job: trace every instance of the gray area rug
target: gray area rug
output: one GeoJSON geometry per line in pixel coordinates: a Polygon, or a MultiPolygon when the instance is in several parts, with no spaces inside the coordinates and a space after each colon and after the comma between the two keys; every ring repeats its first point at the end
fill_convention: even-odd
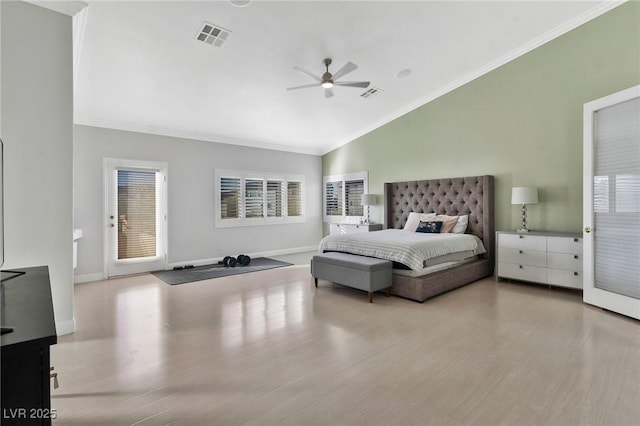
{"type": "Polygon", "coordinates": [[[263,257],[259,258],[251,259],[251,263],[247,266],[227,267],[223,265],[206,265],[188,269],[177,270],[157,271],[151,273],[170,285],[175,285],[197,281],[223,277],[251,272],[259,271],[288,266],[293,264],[263,257]]]}

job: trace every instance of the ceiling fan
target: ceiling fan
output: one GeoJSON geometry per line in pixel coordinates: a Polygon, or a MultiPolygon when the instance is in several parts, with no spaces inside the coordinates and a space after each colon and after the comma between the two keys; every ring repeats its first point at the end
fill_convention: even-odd
{"type": "Polygon", "coordinates": [[[329,71],[329,67],[333,61],[329,58],[325,58],[323,62],[327,71],[320,77],[315,75],[309,71],[295,65],[294,69],[303,72],[317,81],[317,83],[287,88],[287,90],[293,90],[320,86],[324,88],[324,97],[329,98],[333,96],[333,92],[332,88],[335,86],[339,86],[365,88],[369,86],[370,82],[358,81],[335,81],[345,75],[352,72],[359,67],[350,61],[332,75],[329,71]]]}

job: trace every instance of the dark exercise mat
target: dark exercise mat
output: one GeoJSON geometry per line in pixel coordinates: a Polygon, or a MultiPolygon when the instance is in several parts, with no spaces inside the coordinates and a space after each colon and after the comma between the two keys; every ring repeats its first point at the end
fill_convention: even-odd
{"type": "Polygon", "coordinates": [[[287,266],[291,266],[291,263],[284,262],[264,257],[252,259],[250,265],[246,266],[227,267],[223,265],[207,265],[186,269],[177,270],[157,271],[151,273],[170,285],[175,285],[197,281],[223,277],[287,266]]]}

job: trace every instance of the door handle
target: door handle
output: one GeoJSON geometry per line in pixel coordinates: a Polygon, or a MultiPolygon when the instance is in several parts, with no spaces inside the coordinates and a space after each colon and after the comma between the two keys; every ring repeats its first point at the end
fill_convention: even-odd
{"type": "Polygon", "coordinates": [[[113,228],[115,226],[112,222],[111,224],[110,222],[109,227],[113,228]]]}
{"type": "Polygon", "coordinates": [[[586,226],[584,229],[584,232],[589,233],[593,230],[592,229],[590,226],[586,226]]]}

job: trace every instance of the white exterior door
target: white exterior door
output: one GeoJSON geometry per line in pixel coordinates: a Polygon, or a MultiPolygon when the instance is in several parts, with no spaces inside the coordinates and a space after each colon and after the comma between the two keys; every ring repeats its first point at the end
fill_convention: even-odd
{"type": "Polygon", "coordinates": [[[105,269],[108,277],[146,272],[165,269],[167,258],[167,189],[167,163],[116,159],[104,159],[105,196],[105,269]]]}
{"type": "Polygon", "coordinates": [[[584,290],[583,297],[585,302],[640,320],[640,85],[584,105],[584,203],[583,212],[584,234],[584,290]]]}

